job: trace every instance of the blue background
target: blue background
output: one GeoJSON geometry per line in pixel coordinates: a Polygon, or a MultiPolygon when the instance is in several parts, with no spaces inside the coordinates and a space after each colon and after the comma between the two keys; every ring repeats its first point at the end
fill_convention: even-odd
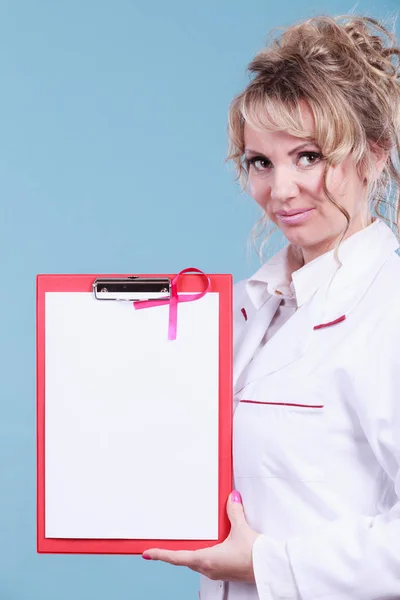
{"type": "MultiPolygon", "coordinates": [[[[197,599],[198,576],[191,571],[143,561],[139,556],[49,556],[36,554],[35,491],[35,275],[39,272],[173,272],[192,265],[210,272],[232,272],[236,279],[246,276],[258,266],[257,258],[248,256],[247,245],[250,229],[258,213],[251,200],[240,192],[226,163],[226,114],[230,100],[246,82],[245,66],[263,43],[270,28],[320,13],[339,14],[352,10],[352,1],[315,0],[278,2],[226,0],[155,0],[151,2],[88,0],[0,0],[0,247],[1,253],[0,334],[0,600],[197,599]]],[[[383,17],[399,9],[398,0],[359,1],[355,11],[383,17]]],[[[160,504],[167,490],[160,489],[160,504]]]]}

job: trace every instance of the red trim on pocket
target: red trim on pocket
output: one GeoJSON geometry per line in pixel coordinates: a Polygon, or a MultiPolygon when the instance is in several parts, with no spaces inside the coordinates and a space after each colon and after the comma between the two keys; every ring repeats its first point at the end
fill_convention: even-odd
{"type": "Polygon", "coordinates": [[[341,317],[337,318],[337,319],[327,323],[317,325],[312,328],[315,330],[316,330],[328,327],[337,324],[346,320],[346,315],[342,315],[341,317]]]}
{"type": "Polygon", "coordinates": [[[239,401],[242,403],[259,404],[265,405],[284,406],[294,407],[309,408],[321,409],[324,408],[324,405],[317,405],[299,404],[295,403],[273,402],[262,402],[251,400],[243,400],[239,401]]]}

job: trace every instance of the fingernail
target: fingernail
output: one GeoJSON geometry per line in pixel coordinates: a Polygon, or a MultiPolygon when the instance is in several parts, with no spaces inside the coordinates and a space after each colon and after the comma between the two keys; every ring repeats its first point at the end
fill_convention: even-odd
{"type": "Polygon", "coordinates": [[[238,491],[234,490],[233,492],[232,490],[231,498],[232,502],[239,503],[243,502],[240,494],[238,491]]]}
{"type": "Polygon", "coordinates": [[[143,559],[147,560],[151,560],[151,558],[148,554],[144,553],[143,552],[142,557],[143,559]]]}

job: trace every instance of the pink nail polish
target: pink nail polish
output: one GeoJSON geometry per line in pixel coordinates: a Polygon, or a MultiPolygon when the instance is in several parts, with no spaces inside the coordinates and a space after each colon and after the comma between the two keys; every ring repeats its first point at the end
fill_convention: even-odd
{"type": "Polygon", "coordinates": [[[242,503],[242,499],[240,494],[238,491],[234,490],[231,495],[232,502],[238,503],[242,503]]]}
{"type": "Polygon", "coordinates": [[[142,557],[143,559],[147,560],[151,560],[151,558],[148,554],[144,553],[143,552],[142,557]]]}

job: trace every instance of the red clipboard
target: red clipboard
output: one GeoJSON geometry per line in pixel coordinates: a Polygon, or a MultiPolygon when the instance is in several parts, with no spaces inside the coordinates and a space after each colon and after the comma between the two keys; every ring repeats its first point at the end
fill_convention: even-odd
{"type": "MultiPolygon", "coordinates": [[[[46,495],[45,491],[46,463],[45,433],[46,387],[45,371],[46,357],[46,292],[92,292],[94,279],[102,277],[117,278],[133,277],[130,275],[117,275],[37,275],[37,282],[37,514],[37,552],[42,553],[91,553],[114,554],[139,554],[151,547],[156,547],[175,550],[180,549],[193,550],[211,546],[222,542],[229,534],[229,522],[226,515],[226,501],[232,489],[232,276],[227,274],[217,274],[207,275],[210,282],[209,292],[216,292],[219,296],[219,322],[218,407],[219,413],[218,436],[218,539],[209,540],[145,539],[80,539],[52,538],[46,537],[45,520],[46,495]]],[[[204,291],[204,279],[199,275],[190,274],[179,277],[178,293],[194,293],[204,291]]],[[[175,277],[175,275],[155,274],[139,275],[139,277],[175,277]]],[[[179,334],[179,315],[178,317],[178,336],[179,334]]]]}

